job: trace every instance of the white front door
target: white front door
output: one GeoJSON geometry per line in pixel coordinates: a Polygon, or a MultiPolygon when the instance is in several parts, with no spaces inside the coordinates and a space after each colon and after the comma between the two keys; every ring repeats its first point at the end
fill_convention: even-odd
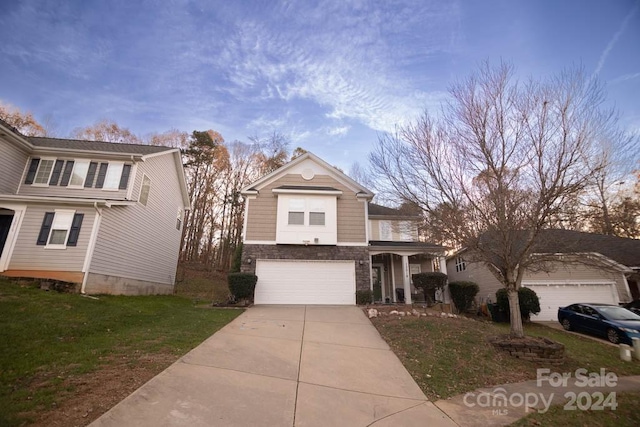
{"type": "Polygon", "coordinates": [[[257,281],[254,300],[256,304],[313,304],[336,305],[355,305],[355,261],[280,260],[257,260],[256,269],[257,281]]]}

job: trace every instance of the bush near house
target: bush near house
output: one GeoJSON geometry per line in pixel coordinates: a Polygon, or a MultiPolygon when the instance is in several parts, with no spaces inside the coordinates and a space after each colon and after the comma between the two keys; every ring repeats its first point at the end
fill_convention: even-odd
{"type": "Polygon", "coordinates": [[[237,300],[248,299],[253,299],[253,296],[258,277],[256,275],[249,273],[230,273],[228,276],[228,283],[230,292],[237,300]]]}
{"type": "Polygon", "coordinates": [[[449,283],[449,290],[455,306],[461,314],[471,309],[475,297],[479,291],[479,287],[475,282],[462,281],[454,282],[449,283]]]}
{"type": "Polygon", "coordinates": [[[364,305],[372,303],[373,299],[373,292],[370,290],[357,290],[356,293],[356,304],[359,305],[364,305]]]}
{"type": "Polygon", "coordinates": [[[444,288],[447,282],[447,275],[439,272],[428,272],[424,273],[420,273],[412,275],[413,283],[415,287],[423,291],[425,298],[425,302],[431,305],[435,302],[435,294],[436,290],[444,288]]]}
{"type": "MultiPolygon", "coordinates": [[[[522,320],[529,321],[531,314],[538,314],[540,311],[539,299],[536,292],[529,288],[521,287],[518,291],[518,295],[522,320]]],[[[503,288],[498,290],[496,293],[496,300],[499,311],[505,314],[508,320],[510,311],[507,290],[503,288]]]]}

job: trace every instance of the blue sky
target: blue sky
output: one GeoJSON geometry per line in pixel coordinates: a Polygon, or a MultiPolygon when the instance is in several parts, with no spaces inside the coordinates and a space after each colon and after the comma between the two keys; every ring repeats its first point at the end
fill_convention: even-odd
{"type": "Polygon", "coordinates": [[[448,84],[471,73],[480,61],[511,61],[523,76],[543,76],[580,64],[606,84],[610,101],[621,111],[623,128],[640,132],[640,0],[423,1],[419,0],[361,1],[356,0],[302,1],[65,0],[4,2],[0,22],[0,99],[32,113],[41,121],[52,120],[60,137],[106,117],[140,135],[174,128],[186,131],[216,129],[229,141],[279,131],[291,138],[291,150],[299,145],[347,171],[354,160],[366,164],[366,156],[377,140],[377,134],[416,117],[423,109],[435,109],[446,96],[448,84]]]}

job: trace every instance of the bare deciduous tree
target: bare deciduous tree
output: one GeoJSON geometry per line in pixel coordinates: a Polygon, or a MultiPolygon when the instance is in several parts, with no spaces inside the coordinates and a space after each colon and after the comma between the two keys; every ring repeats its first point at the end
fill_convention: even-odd
{"type": "Polygon", "coordinates": [[[14,127],[22,134],[28,136],[46,136],[47,134],[45,127],[34,118],[31,112],[23,112],[18,108],[10,104],[0,101],[0,119],[14,127]]]}
{"type": "Polygon", "coordinates": [[[589,179],[604,166],[595,160],[598,138],[608,137],[616,129],[617,117],[613,111],[603,107],[604,93],[597,81],[589,80],[582,70],[567,71],[543,80],[517,81],[512,65],[492,66],[487,62],[468,78],[450,87],[450,100],[444,105],[440,116],[435,118],[426,113],[415,123],[399,129],[395,135],[382,135],[370,158],[372,167],[379,177],[378,188],[394,195],[398,201],[412,201],[421,207],[461,247],[467,248],[476,261],[484,263],[508,291],[511,314],[511,336],[524,336],[517,293],[525,270],[540,261],[531,251],[541,230],[548,226],[549,219],[556,215],[589,184],[589,179]]]}
{"type": "Polygon", "coordinates": [[[122,143],[137,144],[141,144],[142,140],[128,129],[120,126],[113,121],[107,119],[103,119],[90,126],[76,128],[72,133],[72,137],[79,139],[97,141],[122,143]]]}

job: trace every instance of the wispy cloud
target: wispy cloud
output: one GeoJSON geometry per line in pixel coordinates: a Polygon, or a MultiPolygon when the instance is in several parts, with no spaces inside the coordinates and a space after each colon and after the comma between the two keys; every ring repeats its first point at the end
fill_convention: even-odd
{"type": "Polygon", "coordinates": [[[600,57],[595,70],[591,78],[598,76],[600,72],[604,66],[608,56],[615,46],[621,36],[625,30],[629,22],[635,14],[640,6],[640,1],[636,1],[635,5],[631,10],[625,17],[620,26],[609,42],[600,56],[600,57]]]}
{"type": "Polygon", "coordinates": [[[640,77],[640,72],[636,73],[634,73],[626,74],[610,80],[609,83],[611,84],[615,84],[634,79],[640,77]]]}

